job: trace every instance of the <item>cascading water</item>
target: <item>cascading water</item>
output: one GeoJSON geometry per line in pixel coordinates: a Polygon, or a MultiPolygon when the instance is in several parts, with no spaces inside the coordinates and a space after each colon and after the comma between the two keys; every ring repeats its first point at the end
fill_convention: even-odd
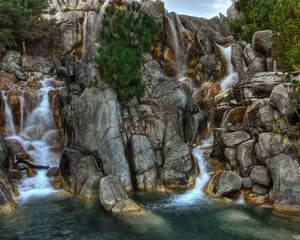
{"type": "MultiPolygon", "coordinates": [[[[59,165],[60,154],[51,148],[51,144],[53,141],[58,139],[58,134],[56,130],[56,127],[49,101],[49,92],[55,90],[51,85],[54,78],[46,77],[40,82],[41,88],[36,93],[38,101],[36,108],[31,112],[25,115],[23,111],[21,115],[20,133],[18,134],[10,130],[6,132],[8,142],[9,141],[15,141],[19,143],[29,155],[35,165],[47,166],[51,167],[59,165]],[[26,117],[27,118],[22,120],[22,118],[26,117]]],[[[34,196],[46,195],[54,191],[50,184],[49,179],[46,175],[46,170],[38,170],[36,176],[29,178],[27,178],[25,173],[23,173],[23,179],[18,187],[20,194],[19,200],[25,200],[34,196]]],[[[20,110],[25,111],[26,102],[22,91],[20,101],[21,103],[20,110]]],[[[12,119],[12,112],[5,117],[12,119]]],[[[6,112],[9,110],[9,105],[5,104],[6,112]]],[[[13,122],[11,120],[6,122],[13,122]]]]}
{"type": "Polygon", "coordinates": [[[174,23],[169,15],[167,15],[167,20],[168,22],[171,40],[171,41],[173,44],[173,52],[175,60],[176,67],[177,73],[178,75],[181,71],[180,61],[179,50],[179,37],[178,39],[176,28],[174,23]]]}
{"type": "Polygon", "coordinates": [[[105,10],[109,4],[110,0],[106,0],[102,6],[100,10],[100,12],[89,11],[85,12],[83,26],[83,43],[82,54],[82,58],[86,58],[90,57],[91,53],[90,55],[91,49],[92,49],[94,44],[97,40],[98,32],[101,26],[101,21],[105,12],[105,10]]]}
{"type": "Polygon", "coordinates": [[[224,90],[228,89],[228,88],[232,87],[237,80],[237,75],[234,69],[232,62],[232,50],[231,46],[227,47],[225,47],[218,45],[218,46],[223,57],[226,63],[226,74],[225,78],[221,80],[221,89],[224,90]]]}
{"type": "Polygon", "coordinates": [[[195,148],[194,148],[192,153],[195,158],[198,162],[200,173],[199,177],[196,178],[195,187],[189,191],[182,195],[180,195],[174,198],[172,202],[176,205],[183,205],[192,204],[203,197],[204,195],[203,190],[205,186],[209,179],[209,175],[206,170],[204,155],[204,150],[210,146],[211,146],[212,141],[212,137],[210,137],[204,141],[201,145],[195,148]]]}
{"type": "Polygon", "coordinates": [[[6,134],[10,136],[11,135],[15,135],[16,133],[15,127],[14,125],[12,112],[10,107],[8,103],[8,98],[6,94],[9,94],[6,92],[2,92],[3,97],[5,105],[5,130],[6,134]]]}

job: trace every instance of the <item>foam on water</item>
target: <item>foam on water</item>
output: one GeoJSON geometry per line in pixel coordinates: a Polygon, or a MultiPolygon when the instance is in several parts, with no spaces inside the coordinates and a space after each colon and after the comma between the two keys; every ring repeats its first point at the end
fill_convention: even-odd
{"type": "Polygon", "coordinates": [[[194,148],[192,153],[195,158],[197,159],[199,168],[200,170],[200,175],[196,178],[195,187],[192,189],[181,195],[175,197],[172,201],[173,204],[178,205],[187,205],[195,203],[196,201],[204,197],[203,189],[208,181],[210,177],[206,170],[204,154],[205,149],[211,145],[212,141],[212,137],[211,137],[207,139],[201,144],[201,145],[195,148],[194,148]]]}
{"type": "Polygon", "coordinates": [[[232,50],[231,46],[227,47],[225,47],[218,45],[218,46],[225,61],[226,67],[226,76],[221,81],[221,89],[224,90],[231,88],[235,83],[237,80],[237,74],[234,70],[234,68],[232,62],[232,50]]]}
{"type": "MultiPolygon", "coordinates": [[[[13,140],[19,143],[29,155],[35,165],[50,166],[58,166],[60,157],[60,154],[52,151],[48,143],[48,139],[50,135],[49,132],[55,130],[56,128],[52,112],[49,101],[49,92],[54,89],[51,85],[53,78],[46,77],[40,82],[41,88],[35,93],[39,102],[36,107],[32,112],[26,114],[26,119],[24,119],[25,113],[21,113],[21,123],[19,136],[16,132],[11,130],[12,126],[6,127],[7,140],[13,140]]],[[[49,179],[46,175],[47,170],[38,170],[36,176],[29,178],[23,172],[23,179],[18,187],[20,194],[19,201],[25,201],[33,197],[42,196],[52,193],[55,191],[51,186],[49,179]]],[[[13,127],[12,114],[8,105],[6,105],[6,112],[10,113],[5,115],[8,119],[7,123],[11,123],[13,127]]],[[[21,98],[21,111],[25,111],[24,105],[26,104],[22,91],[21,98]]]]}

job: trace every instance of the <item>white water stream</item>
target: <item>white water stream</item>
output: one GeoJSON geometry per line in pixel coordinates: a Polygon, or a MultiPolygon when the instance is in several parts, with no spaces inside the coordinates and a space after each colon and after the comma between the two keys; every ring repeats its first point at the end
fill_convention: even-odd
{"type": "Polygon", "coordinates": [[[221,89],[224,90],[231,88],[235,83],[237,80],[237,74],[234,70],[234,67],[232,63],[232,50],[231,46],[227,47],[225,47],[218,45],[224,60],[225,60],[226,64],[226,75],[221,81],[220,86],[221,84],[221,89]]]}
{"type": "Polygon", "coordinates": [[[12,113],[11,109],[8,103],[8,92],[4,92],[4,90],[2,93],[5,105],[5,131],[7,134],[8,135],[15,135],[16,132],[13,120],[12,113]]]}
{"type": "MultiPolygon", "coordinates": [[[[16,132],[10,129],[14,129],[13,120],[13,115],[7,102],[7,98],[5,98],[6,124],[6,133],[8,141],[15,141],[19,143],[29,155],[34,165],[50,166],[48,167],[58,166],[60,157],[59,153],[52,150],[51,147],[50,142],[58,138],[55,124],[51,108],[49,102],[49,92],[54,89],[51,85],[52,78],[46,77],[40,82],[41,88],[35,93],[37,96],[38,102],[35,109],[31,112],[26,114],[26,119],[21,119],[25,116],[24,112],[21,115],[20,133],[16,135],[16,132]]],[[[37,175],[31,178],[27,177],[25,173],[23,173],[23,178],[18,187],[20,194],[19,201],[26,201],[29,197],[45,195],[55,191],[51,186],[49,179],[46,175],[47,170],[37,170],[37,175]]],[[[26,109],[26,102],[22,91],[20,102],[21,103],[20,110],[25,111],[26,109]]]]}
{"type": "Polygon", "coordinates": [[[202,199],[204,195],[203,190],[205,186],[209,180],[210,177],[206,170],[204,152],[207,148],[211,146],[213,140],[212,136],[207,139],[203,141],[203,143],[199,146],[195,148],[194,148],[192,153],[193,155],[197,160],[200,172],[200,174],[196,179],[195,185],[194,188],[186,192],[185,194],[181,195],[175,197],[172,202],[176,205],[186,205],[195,203],[197,200],[202,199]]]}

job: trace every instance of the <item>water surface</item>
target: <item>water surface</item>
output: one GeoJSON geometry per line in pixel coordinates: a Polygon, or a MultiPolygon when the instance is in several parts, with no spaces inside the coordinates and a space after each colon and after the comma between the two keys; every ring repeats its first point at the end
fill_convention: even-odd
{"type": "Polygon", "coordinates": [[[117,240],[122,239],[127,240],[153,240],[166,239],[175,240],[218,239],[227,240],[231,239],[254,240],[272,240],[277,239],[281,240],[300,239],[300,223],[298,219],[283,218],[273,215],[270,209],[256,208],[244,205],[228,204],[204,197],[189,204],[182,204],[174,201],[174,196],[166,194],[151,194],[139,193],[134,197],[137,202],[145,208],[147,213],[143,216],[120,217],[112,216],[101,208],[98,202],[89,202],[63,194],[56,194],[51,197],[43,197],[22,203],[16,213],[0,217],[0,233],[1,239],[17,240],[30,239],[49,239],[53,240],[68,239],[77,239],[98,240],[106,239],[117,240]]]}

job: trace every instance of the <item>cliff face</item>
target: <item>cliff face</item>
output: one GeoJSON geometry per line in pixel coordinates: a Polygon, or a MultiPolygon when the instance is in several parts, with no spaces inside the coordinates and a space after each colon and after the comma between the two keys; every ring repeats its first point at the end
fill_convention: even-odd
{"type": "MultiPolygon", "coordinates": [[[[36,103],[31,94],[39,89],[39,83],[45,74],[55,75],[55,89],[49,95],[56,128],[55,143],[64,143],[64,148],[57,151],[62,155],[59,167],[59,176],[52,180],[53,185],[87,198],[100,197],[101,203],[110,210],[121,212],[129,205],[134,212],[140,209],[129,201],[126,193],[136,190],[147,191],[167,191],[177,188],[191,188],[199,171],[197,164],[191,153],[191,146],[200,142],[211,127],[233,124],[226,129],[214,129],[215,140],[212,155],[227,163],[227,171],[236,172],[234,191],[244,188],[251,189],[251,197],[258,203],[265,203],[268,198],[278,203],[299,204],[296,186],[299,182],[298,161],[289,155],[289,144],[279,140],[285,131],[273,135],[273,125],[281,119],[288,122],[292,114],[286,109],[289,104],[289,97],[280,84],[284,81],[282,74],[273,72],[275,64],[269,53],[271,38],[271,32],[260,32],[253,39],[252,45],[234,40],[230,31],[227,18],[222,15],[209,20],[166,12],[162,2],[142,1],[140,10],[152,15],[157,22],[161,23],[164,30],[163,42],[153,47],[152,52],[144,55],[142,62],[142,79],[146,86],[146,95],[141,99],[135,99],[125,104],[118,101],[115,91],[102,83],[92,60],[95,53],[97,37],[101,15],[108,4],[126,5],[129,1],[52,1],[56,11],[57,27],[49,33],[49,37],[38,43],[28,43],[29,55],[21,56],[18,52],[7,50],[1,52],[0,72],[0,89],[8,92],[8,105],[4,105],[4,98],[0,102],[0,129],[2,134],[7,135],[5,112],[8,106],[12,110],[13,122],[17,130],[22,127],[21,116],[32,111],[36,103]],[[27,109],[21,108],[21,102],[27,95],[27,109]],[[221,84],[229,77],[234,80],[227,86],[221,84]],[[95,87],[89,87],[94,78],[99,81],[95,87]],[[269,144],[272,138],[279,139],[276,144],[269,144]],[[107,189],[110,184],[116,184],[115,188],[107,189]],[[113,198],[114,205],[106,205],[113,198]],[[285,178],[287,174],[295,177],[285,178]],[[269,179],[267,183],[261,179],[269,179]]],[[[211,183],[214,195],[224,195],[232,193],[223,191],[220,182],[230,181],[232,173],[227,175],[215,176],[211,183]]],[[[6,172],[12,173],[12,169],[6,167],[6,172]]],[[[7,192],[7,187],[0,188],[7,192]]]]}

